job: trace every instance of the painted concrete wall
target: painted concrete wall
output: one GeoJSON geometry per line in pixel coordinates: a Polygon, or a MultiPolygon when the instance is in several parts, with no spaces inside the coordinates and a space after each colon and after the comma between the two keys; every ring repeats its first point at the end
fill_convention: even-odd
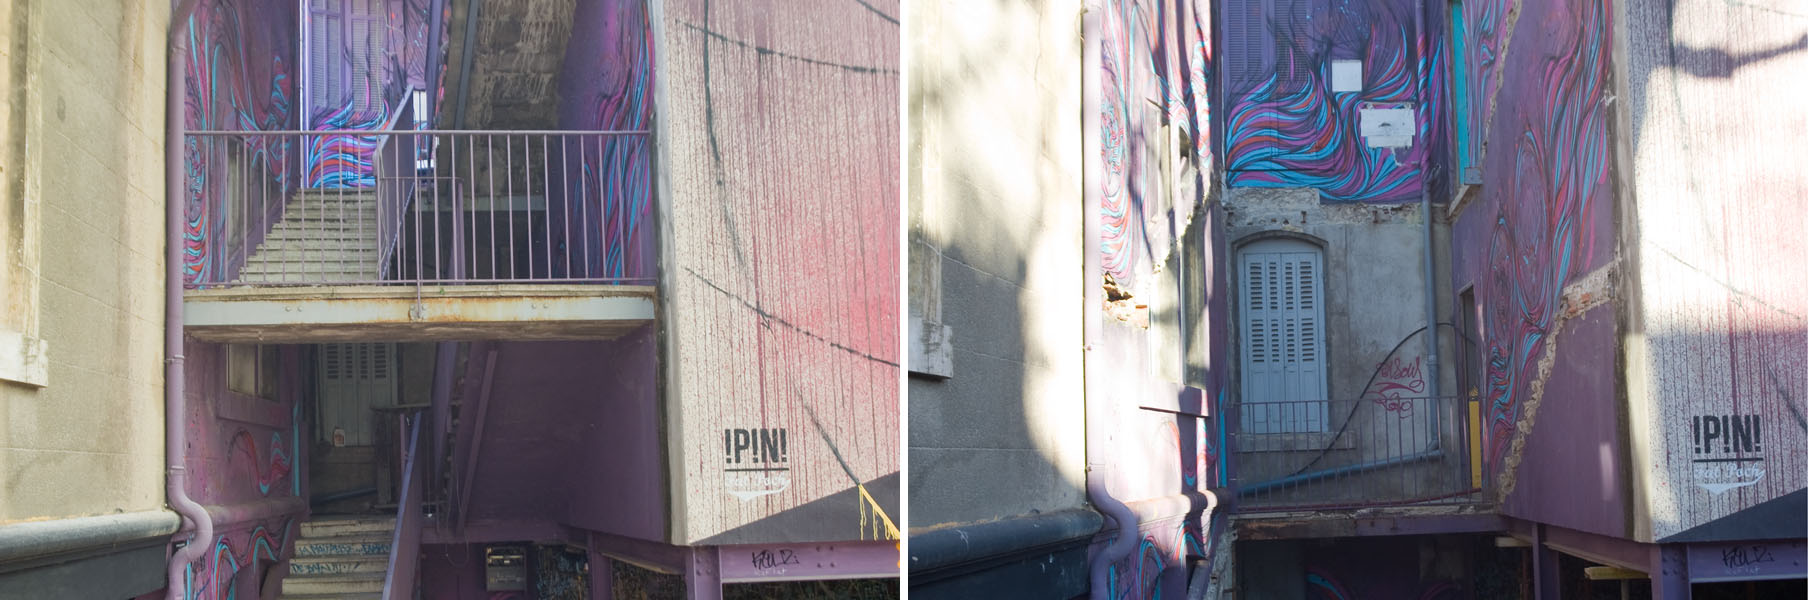
{"type": "Polygon", "coordinates": [[[1808,486],[1808,404],[1808,270],[1802,269],[1808,246],[1792,225],[1799,224],[1808,177],[1792,158],[1808,131],[1799,109],[1800,85],[1792,84],[1808,67],[1808,13],[1786,3],[1724,4],[1681,0],[1659,6],[1627,1],[1623,9],[1624,54],[1616,57],[1624,110],[1620,168],[1628,171],[1624,221],[1638,231],[1628,272],[1637,294],[1626,334],[1626,379],[1635,444],[1636,492],[1643,510],[1635,529],[1640,539],[1662,539],[1808,486]],[[1699,422],[1708,416],[1729,425],[1728,416],[1757,423],[1748,443],[1736,443],[1726,428],[1699,422]]]}
{"type": "Polygon", "coordinates": [[[309,426],[303,416],[302,397],[310,392],[303,366],[306,355],[300,347],[282,348],[281,382],[276,400],[235,393],[227,388],[227,354],[225,345],[190,342],[185,345],[188,409],[186,421],[188,492],[199,503],[214,508],[216,540],[194,542],[209,544],[212,550],[192,568],[191,598],[258,597],[269,571],[286,572],[292,544],[306,518],[306,438],[309,426]],[[281,512],[259,508],[289,498],[281,512]]]}
{"type": "Polygon", "coordinates": [[[0,386],[0,523],[157,510],[163,505],[162,250],[163,60],[169,10],[149,2],[9,2],[0,9],[0,52],[5,84],[0,91],[0,248],[0,337],[7,337],[6,366],[16,368],[24,357],[45,368],[47,385],[27,385],[8,377],[0,386]],[[21,357],[20,339],[43,343],[43,355],[21,357]]]}
{"type": "Polygon", "coordinates": [[[1084,506],[1085,461],[1081,313],[1080,129],[1080,1],[1052,1],[1026,4],[979,4],[964,2],[909,2],[906,13],[913,36],[907,43],[911,67],[907,103],[910,269],[907,287],[909,315],[918,331],[948,327],[949,378],[909,377],[910,530],[920,532],[954,524],[987,522],[1035,512],[1049,513],[1084,506]]]}
{"type": "Polygon", "coordinates": [[[1605,0],[1464,3],[1466,45],[1456,70],[1468,89],[1484,94],[1476,106],[1493,108],[1474,115],[1482,183],[1456,217],[1452,258],[1455,290],[1473,286],[1479,329],[1486,464],[1508,515],[1614,536],[1627,535],[1624,458],[1614,408],[1621,393],[1615,380],[1618,306],[1605,272],[1616,263],[1608,104],[1611,7],[1605,0]]]}
{"type": "MultiPolygon", "coordinates": [[[[615,534],[659,540],[665,524],[654,379],[652,331],[644,329],[610,342],[509,342],[495,344],[496,363],[480,451],[467,508],[469,520],[572,525],[615,534]]],[[[479,400],[482,372],[467,373],[460,401],[474,411],[479,400]]],[[[462,458],[466,449],[457,447],[455,456],[462,458]]]]}
{"type": "MultiPolygon", "coordinates": [[[[1223,150],[1225,226],[1231,247],[1219,266],[1230,271],[1225,320],[1238,351],[1226,360],[1241,360],[1247,341],[1241,339],[1241,297],[1246,275],[1235,272],[1243,245],[1270,237],[1293,237],[1322,251],[1323,334],[1328,433],[1321,436],[1239,434],[1238,479],[1248,485],[1310,470],[1358,464],[1399,454],[1390,448],[1445,448],[1436,462],[1296,488],[1271,501],[1306,504],[1442,495],[1466,489],[1454,402],[1409,399],[1450,394],[1456,389],[1451,328],[1439,328],[1439,389],[1430,389],[1423,230],[1427,217],[1413,203],[1426,191],[1434,202],[1446,201],[1447,103],[1447,45],[1441,4],[1415,16],[1421,4],[1408,1],[1360,4],[1303,0],[1236,0],[1217,4],[1224,51],[1213,73],[1223,93],[1223,124],[1217,131],[1223,150]],[[1412,145],[1401,148],[1370,147],[1363,130],[1366,109],[1404,106],[1413,109],[1412,145]],[[1358,91],[1333,91],[1335,63],[1359,64],[1358,91]]],[[[1440,208],[1433,208],[1434,252],[1446,257],[1449,243],[1440,208]]],[[[1227,392],[1244,403],[1306,399],[1245,397],[1240,378],[1227,392]]],[[[1441,309],[1450,283],[1440,276],[1433,284],[1441,309]]],[[[1244,408],[1280,415],[1284,408],[1255,404],[1244,408]]]]}
{"type": "MultiPolygon", "coordinates": [[[[665,392],[674,543],[720,543],[871,538],[855,488],[899,472],[898,323],[898,2],[724,2],[672,0],[652,4],[657,81],[662,288],[665,310],[665,392]],[[837,495],[848,497],[812,507],[804,529],[748,525],[837,495]],[[774,453],[754,454],[751,440],[784,439],[757,447],[774,453]]],[[[883,512],[896,522],[898,500],[878,498],[883,512]]]]}
{"type": "Polygon", "coordinates": [[[1196,3],[1180,7],[1158,2],[1107,1],[1100,15],[1101,45],[1102,181],[1094,182],[1101,194],[1101,239],[1096,241],[1109,286],[1129,297],[1107,302],[1102,340],[1088,340],[1097,363],[1088,376],[1104,378],[1101,397],[1086,397],[1085,402],[1106,404],[1106,419],[1087,423],[1106,432],[1101,457],[1089,457],[1089,462],[1107,462],[1110,469],[1089,471],[1088,478],[1103,478],[1107,493],[1136,512],[1137,548],[1110,547],[1121,523],[1108,523],[1092,542],[1091,561],[1103,553],[1122,553],[1109,567],[1112,597],[1149,598],[1183,596],[1192,560],[1204,558],[1207,570],[1228,563],[1224,514],[1201,514],[1208,504],[1201,491],[1228,486],[1229,466],[1221,453],[1227,438],[1219,410],[1229,373],[1227,215],[1217,199],[1209,141],[1216,124],[1209,116],[1209,77],[1216,69],[1210,40],[1212,3],[1196,3]]]}
{"type": "MultiPolygon", "coordinates": [[[[1453,328],[1439,327],[1440,369],[1439,390],[1429,390],[1423,219],[1417,204],[1326,203],[1320,191],[1302,187],[1279,189],[1232,187],[1226,195],[1227,235],[1233,245],[1220,266],[1231,272],[1225,317],[1228,334],[1239,341],[1238,354],[1225,360],[1242,360],[1241,298],[1245,274],[1236,272],[1244,245],[1282,235],[1316,246],[1322,254],[1323,334],[1326,393],[1326,435],[1238,433],[1238,471],[1241,484],[1266,483],[1286,476],[1419,453],[1436,447],[1444,451],[1435,461],[1410,468],[1391,468],[1294,488],[1264,501],[1305,505],[1443,496],[1469,488],[1462,453],[1459,406],[1451,400],[1426,401],[1425,396],[1452,396],[1458,387],[1453,328]]],[[[1265,410],[1270,417],[1287,414],[1278,406],[1259,403],[1307,399],[1248,396],[1240,381],[1227,393],[1245,403],[1241,411],[1265,410]]],[[[1439,257],[1448,256],[1447,228],[1434,225],[1433,244],[1439,257]]],[[[1441,276],[1434,283],[1440,297],[1449,293],[1449,280],[1441,276]]],[[[1434,218],[1444,210],[1434,204],[1434,218]]],[[[1228,424],[1240,429],[1241,418],[1228,424]]]]}

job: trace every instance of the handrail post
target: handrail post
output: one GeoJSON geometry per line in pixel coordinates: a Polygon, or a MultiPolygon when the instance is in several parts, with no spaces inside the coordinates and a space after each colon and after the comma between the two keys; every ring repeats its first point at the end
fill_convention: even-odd
{"type": "Polygon", "coordinates": [[[404,416],[409,423],[401,495],[398,502],[395,530],[392,536],[391,550],[385,576],[382,597],[386,600],[410,600],[414,599],[423,516],[421,508],[422,487],[425,483],[421,475],[421,462],[418,451],[422,416],[417,412],[411,418],[404,416]]]}

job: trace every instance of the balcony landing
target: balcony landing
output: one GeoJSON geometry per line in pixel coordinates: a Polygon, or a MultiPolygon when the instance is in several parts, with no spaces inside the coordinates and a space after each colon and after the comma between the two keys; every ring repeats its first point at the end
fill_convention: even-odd
{"type": "Polygon", "coordinates": [[[497,285],[428,285],[252,287],[187,290],[184,303],[185,330],[199,341],[229,343],[310,343],[358,341],[553,340],[613,339],[654,320],[656,295],[654,286],[575,284],[505,284],[497,285]]]}
{"type": "Polygon", "coordinates": [[[1265,540],[1486,532],[1505,530],[1505,520],[1490,505],[1476,504],[1463,505],[1397,506],[1356,509],[1282,512],[1232,515],[1231,521],[1240,540],[1265,540]]]}

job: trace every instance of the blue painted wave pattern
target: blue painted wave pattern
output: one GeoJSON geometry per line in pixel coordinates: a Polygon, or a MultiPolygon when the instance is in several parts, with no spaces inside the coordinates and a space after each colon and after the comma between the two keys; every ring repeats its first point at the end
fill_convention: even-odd
{"type": "MultiPolygon", "coordinates": [[[[1330,88],[1328,42],[1304,38],[1278,40],[1281,63],[1307,65],[1297,76],[1284,78],[1277,67],[1251,89],[1235,93],[1225,127],[1228,184],[1240,187],[1308,187],[1316,189],[1327,202],[1402,202],[1416,200],[1424,180],[1424,165],[1440,153],[1445,135],[1447,46],[1429,28],[1426,35],[1414,35],[1410,12],[1395,9],[1367,15],[1362,92],[1332,92],[1330,88]],[[1412,147],[1402,150],[1368,147],[1360,134],[1359,111],[1365,103],[1415,103],[1417,137],[1412,147]]],[[[1278,29],[1292,31],[1306,28],[1302,23],[1278,29]]]]}
{"type": "Polygon", "coordinates": [[[1490,201],[1499,203],[1489,250],[1487,277],[1481,281],[1486,332],[1487,457],[1491,467],[1498,467],[1508,450],[1558,310],[1564,286],[1594,262],[1594,220],[1611,195],[1608,178],[1609,152],[1604,105],[1610,66],[1606,50],[1609,15],[1604,0],[1580,0],[1547,22],[1558,25],[1536,72],[1540,85],[1511,100],[1523,117],[1509,173],[1501,173],[1506,185],[1488,185],[1490,201]]]}
{"type": "MultiPolygon", "coordinates": [[[[283,14],[281,9],[209,2],[202,4],[190,18],[186,78],[188,83],[184,109],[186,125],[190,130],[275,130],[292,123],[294,84],[285,55],[273,49],[291,46],[282,39],[260,39],[292,36],[293,23],[268,17],[283,14]],[[253,30],[243,14],[264,16],[253,30]],[[258,52],[264,47],[272,49],[267,55],[258,52]]],[[[187,283],[219,277],[225,266],[206,240],[225,239],[226,223],[231,222],[224,178],[212,178],[212,170],[224,166],[227,138],[188,138],[180,142],[184,145],[185,207],[183,274],[187,283]]],[[[241,166],[250,172],[269,174],[274,188],[288,190],[291,145],[287,140],[253,137],[231,141],[244,144],[249,164],[241,166]]]]}
{"type": "MultiPolygon", "coordinates": [[[[572,276],[619,279],[646,277],[651,262],[647,242],[651,232],[644,230],[650,214],[651,192],[650,148],[644,136],[605,136],[583,141],[579,206],[571,214],[585,221],[575,254],[582,253],[589,272],[572,276]]],[[[651,24],[640,3],[624,3],[609,13],[605,31],[616,32],[611,52],[597,68],[605,86],[590,113],[593,127],[604,130],[640,130],[648,127],[652,117],[651,92],[654,81],[651,24]]]]}

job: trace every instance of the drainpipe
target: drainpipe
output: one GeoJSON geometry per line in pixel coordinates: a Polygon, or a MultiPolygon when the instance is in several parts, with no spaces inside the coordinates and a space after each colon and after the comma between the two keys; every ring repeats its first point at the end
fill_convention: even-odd
{"type": "Polygon", "coordinates": [[[1113,471],[1107,456],[1107,446],[1114,415],[1112,408],[1105,400],[1103,370],[1096,353],[1101,349],[1103,325],[1103,274],[1099,249],[1103,174],[1100,106],[1102,91],[1099,13],[1103,10],[1097,0],[1087,0],[1082,20],[1083,53],[1082,64],[1082,92],[1083,234],[1082,239],[1084,306],[1083,311],[1083,353],[1086,453],[1087,464],[1086,491],[1089,502],[1119,528],[1112,540],[1089,559],[1090,596],[1094,599],[1103,600],[1111,597],[1109,570],[1111,565],[1125,557],[1136,544],[1138,522],[1134,513],[1122,502],[1111,496],[1107,484],[1113,471]]]}
{"type": "Polygon", "coordinates": [[[188,496],[186,489],[186,413],[183,303],[184,293],[183,267],[185,211],[184,192],[186,179],[184,170],[186,73],[187,45],[190,18],[198,0],[183,0],[173,13],[169,26],[166,114],[166,160],[165,369],[165,398],[166,492],[169,506],[194,527],[189,542],[173,554],[168,566],[167,598],[174,600],[187,597],[185,569],[204,555],[214,536],[213,522],[204,508],[188,496]]]}
{"type": "MultiPolygon", "coordinates": [[[[1429,186],[1431,169],[1429,140],[1421,139],[1419,143],[1423,152],[1420,160],[1421,174],[1420,207],[1423,221],[1422,232],[1423,245],[1425,314],[1427,337],[1427,350],[1426,397],[1436,398],[1439,394],[1440,359],[1439,355],[1435,249],[1433,245],[1433,216],[1429,193],[1429,186]]],[[[1422,58],[1429,40],[1424,34],[1424,0],[1415,1],[1414,30],[1419,40],[1419,53],[1422,58]]],[[[1421,114],[1426,114],[1424,84],[1423,61],[1419,60],[1415,62],[1415,84],[1418,88],[1418,108],[1421,114]]],[[[1437,422],[1439,411],[1434,410],[1431,417],[1433,432],[1438,430],[1437,422]]]]}

